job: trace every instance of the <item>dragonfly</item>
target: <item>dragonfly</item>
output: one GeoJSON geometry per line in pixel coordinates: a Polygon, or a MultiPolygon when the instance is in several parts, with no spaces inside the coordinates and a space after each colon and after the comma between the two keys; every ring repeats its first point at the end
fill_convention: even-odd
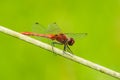
{"type": "Polygon", "coordinates": [[[53,46],[54,48],[56,43],[57,44],[64,45],[63,52],[67,51],[73,54],[73,53],[69,46],[73,46],[74,42],[75,44],[75,39],[77,38],[81,38],[87,35],[87,33],[63,33],[59,26],[55,23],[49,24],[47,28],[46,28],[37,22],[36,21],[35,26],[36,24],[38,29],[35,29],[38,31],[33,30],[36,32],[20,32],[24,35],[31,36],[43,37],[44,38],[51,39],[52,41],[52,49],[54,53],[53,46]]]}

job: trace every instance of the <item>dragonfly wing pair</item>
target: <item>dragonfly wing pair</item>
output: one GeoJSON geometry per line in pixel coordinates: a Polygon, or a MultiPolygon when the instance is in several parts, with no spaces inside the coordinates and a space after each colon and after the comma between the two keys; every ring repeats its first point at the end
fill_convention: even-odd
{"type": "MultiPolygon", "coordinates": [[[[61,33],[65,35],[66,36],[68,37],[66,38],[70,38],[74,40],[82,38],[86,36],[88,34],[86,33],[62,33],[62,31],[58,26],[56,23],[49,24],[48,27],[45,27],[38,23],[35,23],[33,28],[33,32],[35,32],[39,34],[39,33],[42,34],[50,34],[48,35],[52,34],[56,34],[59,35],[61,33]]],[[[70,44],[68,42],[67,46],[65,43],[64,46],[64,50],[72,53],[72,52],[69,47],[70,44]]],[[[40,39],[41,41],[41,37],[39,37],[40,39]]],[[[47,41],[48,43],[50,40],[48,42],[48,38],[47,41]]],[[[58,43],[60,43],[59,41],[58,43]]],[[[43,37],[43,39],[44,39],[44,38],[43,37]]],[[[50,41],[50,43],[51,43],[51,42],[50,41]]]]}
{"type": "MultiPolygon", "coordinates": [[[[40,24],[37,22],[36,22],[33,27],[33,32],[39,33],[42,34],[54,34],[63,33],[59,26],[55,23],[49,24],[48,27],[45,27],[40,24]]],[[[79,39],[84,37],[88,34],[86,33],[65,33],[64,34],[68,36],[66,37],[71,37],[75,39],[79,39]]]]}
{"type": "Polygon", "coordinates": [[[48,27],[45,27],[40,24],[37,22],[33,25],[33,32],[39,33],[42,34],[57,34],[63,32],[61,30],[56,23],[49,24],[48,27]]]}

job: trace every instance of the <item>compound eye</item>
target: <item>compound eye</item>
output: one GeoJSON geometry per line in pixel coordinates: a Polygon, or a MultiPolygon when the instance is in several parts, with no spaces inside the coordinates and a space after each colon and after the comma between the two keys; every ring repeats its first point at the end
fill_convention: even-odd
{"type": "Polygon", "coordinates": [[[70,41],[69,39],[68,43],[71,47],[74,43],[75,42],[73,38],[70,38],[70,41]]]}

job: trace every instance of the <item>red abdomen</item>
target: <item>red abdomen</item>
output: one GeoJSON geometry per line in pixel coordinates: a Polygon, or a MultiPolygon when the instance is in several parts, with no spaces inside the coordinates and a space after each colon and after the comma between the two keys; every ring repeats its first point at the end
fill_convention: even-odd
{"type": "Polygon", "coordinates": [[[34,36],[36,36],[48,38],[54,40],[55,39],[55,35],[53,34],[40,34],[32,32],[22,32],[23,35],[34,36]]]}
{"type": "Polygon", "coordinates": [[[22,32],[22,34],[30,36],[36,35],[34,33],[30,32],[22,32]]]}

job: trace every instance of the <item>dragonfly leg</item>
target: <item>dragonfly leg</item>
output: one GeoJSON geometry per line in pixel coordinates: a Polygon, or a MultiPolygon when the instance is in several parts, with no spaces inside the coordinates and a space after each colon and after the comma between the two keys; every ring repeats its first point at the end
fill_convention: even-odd
{"type": "Polygon", "coordinates": [[[64,47],[63,51],[65,54],[65,51],[67,51],[73,54],[72,50],[71,50],[67,44],[65,44],[64,47]]]}
{"type": "Polygon", "coordinates": [[[62,43],[56,42],[52,42],[52,50],[54,54],[54,51],[53,46],[54,48],[56,43],[57,44],[62,45],[62,43]]]}
{"type": "Polygon", "coordinates": [[[63,52],[64,54],[67,48],[67,45],[65,43],[64,47],[63,52]]]}
{"type": "Polygon", "coordinates": [[[73,53],[69,46],[67,44],[67,47],[69,51],[68,52],[72,53],[73,55],[73,53]]]}

